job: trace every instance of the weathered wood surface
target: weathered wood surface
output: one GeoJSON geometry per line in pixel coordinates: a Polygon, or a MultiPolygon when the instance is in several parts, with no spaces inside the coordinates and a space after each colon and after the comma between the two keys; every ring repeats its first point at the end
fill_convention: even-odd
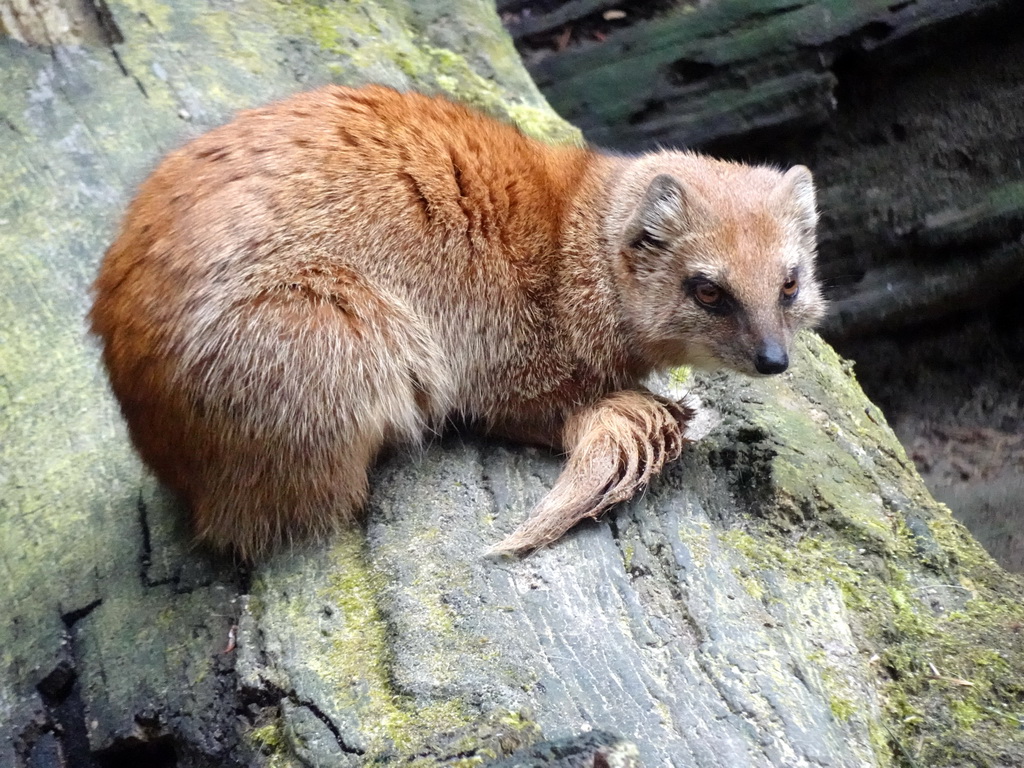
{"type": "Polygon", "coordinates": [[[831,350],[812,335],[801,340],[794,374],[766,381],[704,376],[693,385],[722,413],[723,424],[634,503],[524,561],[489,561],[480,553],[514,527],[552,482],[560,462],[538,451],[458,437],[387,459],[376,472],[365,530],[283,554],[248,574],[190,549],[177,504],[155,485],[134,458],[83,325],[90,279],[133,189],[162,153],[238,110],[318,83],[375,81],[445,91],[518,120],[534,133],[571,139],[574,134],[545,109],[487,3],[204,3],[121,0],[109,3],[110,45],[48,49],[0,39],[0,528],[0,767],[26,766],[473,764],[546,740],[565,739],[510,758],[517,765],[593,763],[598,749],[655,766],[1018,765],[1024,760],[1020,710],[1024,586],[995,566],[925,491],[889,430],[831,350]]]}
{"type": "Polygon", "coordinates": [[[883,49],[926,30],[1011,6],[1007,0],[912,0],[894,3],[890,0],[724,0],[708,3],[683,0],[661,3],[659,12],[602,2],[557,3],[549,13],[524,12],[514,3],[504,3],[508,31],[528,49],[532,74],[556,108],[598,144],[645,148],[684,137],[693,145],[745,137],[758,129],[816,126],[828,121],[838,106],[834,91],[839,79],[833,69],[840,57],[883,49]],[[603,15],[616,6],[624,9],[621,16],[606,22],[603,15]],[[545,53],[544,46],[562,49],[545,53]]]}
{"type": "Polygon", "coordinates": [[[823,328],[829,338],[838,340],[922,322],[992,304],[1024,285],[1024,166],[1024,15],[1013,0],[864,0],[690,1],[620,4],[592,0],[557,4],[545,14],[537,3],[502,2],[506,22],[552,106],[596,143],[630,151],[662,144],[702,147],[731,156],[811,165],[817,176],[823,212],[822,274],[834,289],[835,309],[823,328]],[[616,7],[625,12],[609,21],[603,15],[616,7]]]}

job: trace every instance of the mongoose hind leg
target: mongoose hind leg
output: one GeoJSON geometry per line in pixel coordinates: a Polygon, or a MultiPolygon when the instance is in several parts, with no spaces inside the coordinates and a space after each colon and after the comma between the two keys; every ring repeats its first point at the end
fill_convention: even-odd
{"type": "Polygon", "coordinates": [[[163,478],[167,478],[188,500],[197,537],[216,548],[231,550],[247,561],[262,556],[282,541],[320,535],[356,519],[367,493],[367,471],[384,444],[415,442],[450,409],[452,384],[442,352],[416,311],[351,268],[336,268],[296,270],[279,283],[266,280],[222,311],[202,317],[203,333],[190,332],[179,346],[167,343],[180,374],[169,380],[163,392],[148,393],[130,421],[140,451],[163,478]],[[159,422],[163,427],[156,436],[149,427],[159,422]]]}
{"type": "Polygon", "coordinates": [[[597,517],[614,504],[629,499],[669,462],[677,458],[688,441],[683,431],[693,412],[683,404],[642,391],[619,391],[568,417],[563,432],[565,445],[569,455],[567,464],[551,491],[536,506],[527,520],[508,537],[491,549],[489,554],[523,554],[555,541],[579,521],[589,517],[597,517]]]}
{"type": "Polygon", "coordinates": [[[230,462],[211,463],[201,473],[191,498],[191,516],[197,538],[217,549],[228,550],[247,562],[263,556],[278,544],[325,536],[338,528],[353,523],[366,498],[368,490],[368,468],[379,451],[382,441],[376,435],[354,433],[348,443],[314,443],[270,446],[256,445],[247,451],[237,444],[231,447],[235,452],[230,462]]]}

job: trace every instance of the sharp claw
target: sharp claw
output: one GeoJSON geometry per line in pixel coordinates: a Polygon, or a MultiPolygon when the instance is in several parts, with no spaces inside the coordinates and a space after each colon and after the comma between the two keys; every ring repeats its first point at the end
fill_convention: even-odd
{"type": "Polygon", "coordinates": [[[513,533],[487,551],[486,556],[525,554],[556,540],[577,523],[588,517],[597,517],[613,505],[631,497],[670,461],[678,457],[686,443],[684,428],[694,411],[683,404],[639,392],[616,393],[593,407],[596,411],[578,415],[581,420],[574,427],[575,445],[570,447],[570,461],[552,489],[513,533]]]}

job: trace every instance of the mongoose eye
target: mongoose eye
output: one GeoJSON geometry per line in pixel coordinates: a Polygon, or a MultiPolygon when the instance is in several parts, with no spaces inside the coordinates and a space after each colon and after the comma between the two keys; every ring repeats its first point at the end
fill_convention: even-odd
{"type": "Polygon", "coordinates": [[[799,291],[799,284],[797,278],[794,276],[788,279],[783,283],[781,291],[781,298],[784,303],[789,303],[795,299],[799,291]]]}
{"type": "Polygon", "coordinates": [[[688,281],[688,287],[696,302],[709,311],[720,313],[728,313],[731,308],[730,300],[726,292],[719,286],[705,279],[695,278],[688,281]]]}
{"type": "Polygon", "coordinates": [[[706,305],[713,306],[722,302],[722,293],[721,289],[714,285],[709,283],[705,283],[697,287],[695,291],[695,295],[699,302],[706,305]]]}

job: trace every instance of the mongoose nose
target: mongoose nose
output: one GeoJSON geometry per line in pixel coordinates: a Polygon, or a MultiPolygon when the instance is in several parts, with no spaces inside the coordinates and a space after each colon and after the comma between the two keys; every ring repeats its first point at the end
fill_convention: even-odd
{"type": "Polygon", "coordinates": [[[786,370],[788,366],[788,355],[785,348],[777,342],[767,340],[755,359],[755,367],[758,372],[762,374],[777,374],[786,370]]]}

